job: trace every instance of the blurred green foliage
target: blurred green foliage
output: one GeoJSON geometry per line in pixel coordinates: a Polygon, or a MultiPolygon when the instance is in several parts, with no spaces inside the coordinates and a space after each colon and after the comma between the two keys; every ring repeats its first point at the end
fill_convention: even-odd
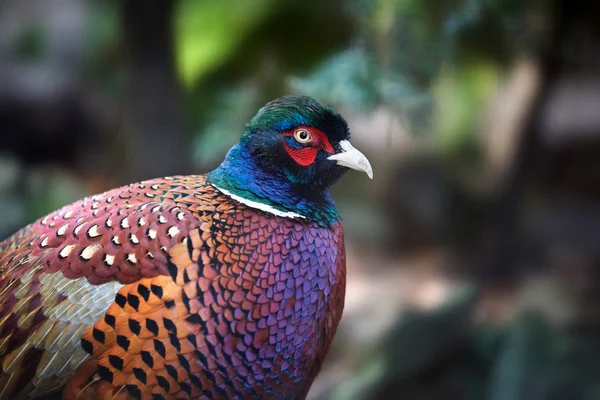
{"type": "Polygon", "coordinates": [[[210,145],[220,152],[229,146],[242,129],[241,124],[265,101],[285,93],[304,93],[344,109],[366,112],[381,106],[389,108],[412,133],[432,135],[441,150],[469,148],[478,123],[478,117],[497,87],[503,68],[527,41],[506,40],[524,33],[523,3],[518,1],[473,0],[433,1],[391,0],[356,0],[323,4],[311,1],[282,3],[262,0],[233,7],[217,1],[198,2],[182,1],[178,14],[178,56],[180,68],[190,96],[195,134],[197,147],[196,156],[199,161],[212,163],[210,145]]]}
{"type": "Polygon", "coordinates": [[[229,90],[224,90],[216,94],[214,100],[214,111],[206,126],[203,129],[202,134],[196,135],[193,142],[195,150],[194,158],[207,164],[217,164],[221,162],[223,154],[234,144],[239,140],[241,130],[244,125],[253,115],[256,111],[259,95],[256,90],[250,87],[240,87],[229,90]]]}
{"type": "Polygon", "coordinates": [[[95,84],[95,88],[101,92],[116,98],[122,96],[124,87],[123,58],[121,53],[119,21],[119,11],[115,3],[106,1],[98,1],[90,3],[92,17],[85,26],[84,66],[86,74],[95,84]]]}
{"type": "Polygon", "coordinates": [[[182,0],[179,5],[176,17],[176,33],[178,66],[183,80],[186,86],[191,86],[212,69],[225,62],[243,41],[246,36],[279,4],[272,0],[256,0],[251,2],[244,0],[232,0],[228,1],[210,0],[206,1],[182,0]]]}
{"type": "Polygon", "coordinates": [[[436,146],[443,151],[451,151],[465,147],[465,143],[473,140],[481,122],[478,118],[485,114],[485,108],[493,95],[498,92],[501,76],[498,66],[488,62],[478,62],[469,64],[469,68],[446,67],[441,70],[431,90],[435,98],[435,118],[436,146]]]}
{"type": "MultiPolygon", "coordinates": [[[[217,164],[227,149],[237,140],[244,124],[263,103],[283,94],[302,93],[332,104],[345,112],[367,113],[377,108],[387,109],[409,133],[429,138],[439,152],[458,153],[463,160],[465,151],[472,152],[478,145],[475,134],[480,125],[480,116],[499,86],[502,75],[512,59],[530,42],[527,27],[525,2],[514,0],[355,0],[307,1],[241,0],[176,0],[174,12],[174,56],[184,91],[192,154],[199,169],[205,170],[217,164]]],[[[112,0],[89,1],[85,3],[88,8],[84,32],[82,67],[87,86],[116,105],[123,100],[126,83],[121,2],[112,0]]],[[[18,59],[37,63],[48,50],[48,36],[42,25],[31,19],[12,39],[11,50],[18,59]]]]}
{"type": "MultiPolygon", "coordinates": [[[[195,163],[204,170],[218,163],[227,149],[237,140],[244,124],[263,103],[283,94],[302,93],[332,104],[346,112],[367,113],[377,108],[387,109],[409,133],[430,138],[436,150],[450,153],[471,151],[478,146],[475,134],[480,125],[480,116],[499,86],[503,74],[512,59],[531,42],[526,19],[527,3],[517,0],[355,0],[307,1],[241,0],[175,0],[174,25],[174,55],[185,96],[186,114],[195,163]]],[[[85,3],[88,9],[84,32],[83,65],[86,85],[116,104],[123,100],[126,82],[121,2],[112,0],[89,1],[85,3]]],[[[13,39],[11,50],[19,59],[36,61],[46,53],[48,36],[34,20],[28,22],[13,39]]]]}
{"type": "MultiPolygon", "coordinates": [[[[295,93],[308,94],[346,110],[368,112],[377,107],[388,108],[412,134],[430,135],[440,150],[468,148],[479,122],[478,117],[497,87],[504,68],[531,40],[528,34],[525,3],[517,0],[450,0],[442,2],[431,0],[334,0],[326,2],[316,1],[233,0],[226,2],[218,0],[178,0],[175,12],[175,53],[179,74],[186,91],[190,131],[193,138],[195,159],[200,164],[212,164],[234,141],[247,119],[263,103],[282,94],[295,93]]],[[[86,63],[88,75],[94,79],[102,91],[119,96],[124,84],[120,39],[118,1],[89,2],[93,9],[86,35],[86,63]]],[[[18,47],[29,54],[38,47],[33,39],[24,38],[18,47]]]]}
{"type": "Polygon", "coordinates": [[[355,48],[334,55],[317,67],[314,71],[303,78],[297,77],[290,79],[290,87],[297,93],[308,93],[326,102],[343,106],[362,112],[367,112],[380,105],[384,105],[399,113],[403,117],[406,124],[419,126],[419,117],[429,112],[431,100],[429,94],[417,87],[409,80],[402,75],[392,72],[384,72],[377,61],[363,49],[355,48]]]}
{"type": "Polygon", "coordinates": [[[536,315],[526,315],[514,321],[506,332],[503,345],[496,360],[488,390],[490,400],[561,399],[596,399],[600,393],[600,384],[597,379],[597,372],[600,365],[600,349],[597,332],[591,331],[561,331],[552,326],[536,315]]]}
{"type": "Polygon", "coordinates": [[[76,200],[84,197],[88,194],[80,181],[75,178],[70,174],[64,171],[49,170],[45,171],[38,170],[32,172],[29,178],[27,190],[29,200],[28,207],[28,213],[31,215],[45,215],[51,210],[56,210],[76,200]]]}
{"type": "Polygon", "coordinates": [[[346,381],[334,393],[333,399],[352,399],[357,400],[393,398],[401,393],[407,398],[430,399],[448,398],[471,400],[561,400],[570,399],[595,400],[600,393],[597,371],[600,366],[600,346],[597,327],[589,327],[582,329],[558,329],[539,315],[533,313],[523,314],[504,327],[495,327],[475,322],[476,301],[473,288],[460,288],[453,299],[449,299],[446,305],[434,311],[414,313],[402,318],[388,334],[376,352],[357,371],[354,379],[346,381]]]}
{"type": "Polygon", "coordinates": [[[23,27],[12,44],[12,51],[19,60],[24,61],[34,62],[40,59],[47,47],[47,43],[46,43],[43,29],[38,24],[32,23],[23,27]]]}

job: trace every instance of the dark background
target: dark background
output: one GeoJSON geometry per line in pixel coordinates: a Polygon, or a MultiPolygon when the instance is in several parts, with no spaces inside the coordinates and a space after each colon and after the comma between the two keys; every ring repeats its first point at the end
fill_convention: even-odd
{"type": "Polygon", "coordinates": [[[137,180],[173,174],[203,173],[215,167],[243,131],[243,125],[263,103],[286,93],[308,94],[336,107],[349,121],[354,144],[372,160],[375,180],[351,171],[332,191],[344,219],[348,256],[348,287],[345,314],[329,357],[311,392],[310,399],[391,399],[600,400],[600,201],[600,7],[595,1],[455,0],[290,0],[5,0],[0,2],[0,236],[6,236],[39,217],[78,198],[137,180]]]}

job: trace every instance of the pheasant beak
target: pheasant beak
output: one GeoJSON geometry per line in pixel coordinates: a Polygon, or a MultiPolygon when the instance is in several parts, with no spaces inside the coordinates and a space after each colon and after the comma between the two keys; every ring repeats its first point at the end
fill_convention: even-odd
{"type": "Polygon", "coordinates": [[[373,174],[371,165],[365,155],[351,145],[348,140],[343,140],[339,142],[339,144],[342,150],[340,152],[328,157],[329,160],[336,161],[338,165],[342,166],[366,173],[370,179],[373,179],[373,174]]]}

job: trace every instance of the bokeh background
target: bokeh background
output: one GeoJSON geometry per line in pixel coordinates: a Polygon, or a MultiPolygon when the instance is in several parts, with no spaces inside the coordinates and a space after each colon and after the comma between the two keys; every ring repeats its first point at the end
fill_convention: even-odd
{"type": "Polygon", "coordinates": [[[391,399],[600,400],[600,4],[591,0],[301,0],[4,0],[0,2],[0,237],[45,214],[80,197],[134,181],[173,174],[203,173],[217,166],[230,146],[238,140],[245,122],[267,101],[283,94],[307,94],[334,106],[349,120],[354,144],[371,159],[376,179],[351,172],[332,190],[344,220],[348,253],[348,287],[345,313],[330,354],[308,398],[313,399],[391,399]]]}

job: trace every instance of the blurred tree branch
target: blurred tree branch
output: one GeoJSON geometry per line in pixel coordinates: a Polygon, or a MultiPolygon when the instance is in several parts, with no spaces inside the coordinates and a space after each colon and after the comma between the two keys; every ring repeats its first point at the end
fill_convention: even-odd
{"type": "Polygon", "coordinates": [[[524,192],[530,180],[533,167],[540,158],[540,154],[543,150],[541,141],[544,113],[549,95],[554,89],[560,67],[559,55],[561,51],[562,39],[570,16],[566,11],[559,8],[553,12],[554,20],[547,35],[547,40],[537,49],[530,49],[538,53],[540,79],[539,88],[532,101],[529,114],[520,128],[520,133],[516,136],[518,143],[514,160],[507,170],[491,208],[492,212],[488,224],[484,255],[480,278],[484,286],[501,287],[514,284],[518,278],[516,268],[516,256],[519,245],[519,206],[524,192]]]}
{"type": "Polygon", "coordinates": [[[183,104],[181,96],[181,89],[176,72],[173,21],[177,0],[123,0],[121,4],[122,24],[126,54],[127,72],[129,74],[127,143],[130,155],[128,175],[121,178],[128,181],[151,178],[167,175],[188,173],[190,168],[190,158],[189,143],[183,118],[183,104]]]}

